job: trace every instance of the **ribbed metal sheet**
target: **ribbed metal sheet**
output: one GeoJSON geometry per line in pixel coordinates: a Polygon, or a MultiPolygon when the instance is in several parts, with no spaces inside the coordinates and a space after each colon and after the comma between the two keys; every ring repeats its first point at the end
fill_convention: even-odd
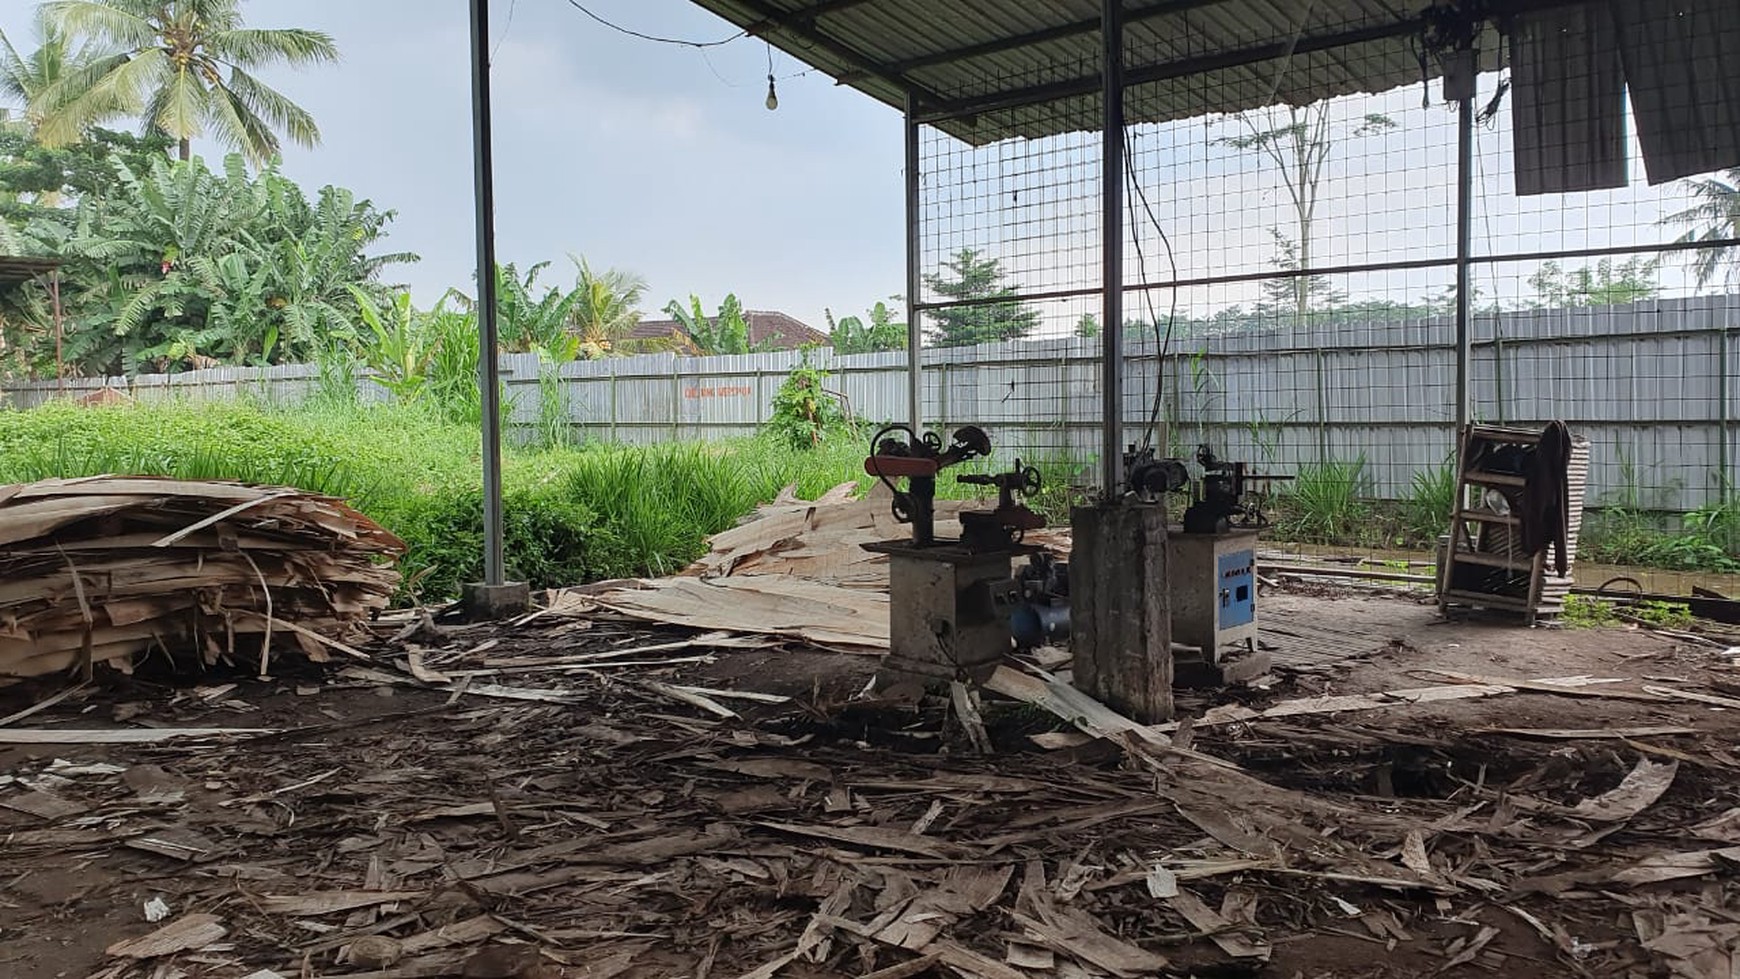
{"type": "MultiPolygon", "coordinates": [[[[909,89],[929,111],[1097,79],[1099,69],[1098,2],[1094,0],[871,0],[839,6],[808,0],[693,0],[699,5],[767,40],[790,55],[896,108],[904,109],[909,89]],[[971,54],[977,46],[1092,22],[1094,27],[1003,50],[971,54]],[[887,73],[876,69],[953,54],[972,55],[887,73]]],[[[1253,109],[1276,103],[1304,105],[1340,95],[1384,91],[1436,75],[1439,67],[1429,58],[1424,75],[1410,33],[1424,3],[1377,0],[1163,0],[1127,6],[1126,76],[1138,79],[1146,72],[1169,76],[1131,86],[1126,96],[1129,122],[1156,122],[1253,109]],[[1205,59],[1244,60],[1266,45],[1292,53],[1229,67],[1215,67],[1205,59]],[[1310,39],[1344,35],[1367,38],[1337,47],[1311,51],[1310,39]]],[[[1099,95],[1078,85],[1039,102],[988,108],[969,116],[935,120],[938,128],[977,146],[1013,137],[1037,137],[1099,128],[1099,95]]],[[[1487,41],[1482,50],[1491,63],[1499,45],[1487,41]]]]}

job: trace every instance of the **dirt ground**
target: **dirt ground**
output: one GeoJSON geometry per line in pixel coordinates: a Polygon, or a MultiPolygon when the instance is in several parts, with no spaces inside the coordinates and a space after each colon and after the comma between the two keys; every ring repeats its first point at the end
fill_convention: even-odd
{"type": "MultiPolygon", "coordinates": [[[[1319,588],[1266,595],[1263,613],[1277,667],[1263,688],[1180,694],[1179,716],[1313,698],[1524,678],[1616,679],[1583,687],[1195,726],[1170,752],[1103,742],[1046,752],[1028,736],[1067,729],[1049,713],[987,696],[982,708],[995,752],[975,753],[944,702],[856,703],[876,659],[807,649],[693,644],[695,633],[594,618],[546,618],[518,627],[442,627],[374,649],[376,662],[304,666],[261,681],[242,671],[184,680],[112,674],[0,732],[0,973],[13,979],[322,976],[789,976],[962,974],[996,977],[1172,974],[1295,977],[1728,975],[1740,936],[1733,869],[1740,860],[1739,711],[1704,699],[1740,695],[1740,671],[1715,641],[1633,629],[1523,629],[1503,619],[1446,620],[1412,596],[1319,588]],[[268,731],[139,744],[6,743],[8,731],[235,727],[268,731]],[[179,920],[209,931],[187,949],[139,959],[108,950],[179,920]],[[717,691],[778,694],[782,701],[743,700],[717,691]],[[145,920],[153,901],[168,905],[162,923],[145,920]],[[523,953],[541,972],[503,962],[523,953]],[[377,957],[364,939],[391,938],[377,957]]],[[[61,687],[42,683],[0,690],[0,716],[24,709],[61,687]]]]}

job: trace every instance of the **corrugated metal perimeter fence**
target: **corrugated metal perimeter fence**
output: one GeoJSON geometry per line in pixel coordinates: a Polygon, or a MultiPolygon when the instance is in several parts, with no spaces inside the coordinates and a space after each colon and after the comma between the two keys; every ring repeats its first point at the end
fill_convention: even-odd
{"type": "MultiPolygon", "coordinates": [[[[1130,335],[1124,416],[1128,437],[1141,438],[1158,388],[1173,429],[1154,438],[1172,454],[1188,454],[1205,441],[1221,455],[1283,473],[1321,462],[1364,462],[1370,497],[1405,497],[1416,473],[1446,464],[1452,448],[1453,325],[1439,318],[1312,325],[1289,331],[1232,333],[1174,341],[1156,377],[1156,343],[1150,335],[1130,335]]],[[[1485,314],[1476,321],[1472,370],[1477,418],[1530,426],[1561,417],[1593,441],[1591,504],[1685,511],[1720,502],[1739,446],[1734,433],[1740,360],[1729,335],[1740,322],[1740,294],[1621,305],[1485,314]]],[[[1100,423],[1097,339],[1068,337],[924,350],[925,414],[934,427],[980,424],[991,432],[1003,456],[1077,464],[1091,481],[1100,423]]],[[[775,393],[801,358],[796,352],[691,359],[662,355],[569,363],[559,368],[567,416],[577,439],[639,443],[752,436],[769,420],[775,393]]],[[[113,387],[141,401],[248,397],[283,406],[303,401],[318,385],[313,366],[215,369],[178,374],[11,384],[3,388],[7,405],[20,408],[113,387]]],[[[906,354],[841,356],[821,349],[808,356],[833,373],[829,384],[857,420],[870,424],[905,418],[906,354]]],[[[501,360],[511,424],[526,431],[539,419],[541,366],[533,355],[508,355],[501,360]]],[[[363,397],[383,401],[389,394],[364,378],[363,397]]]]}

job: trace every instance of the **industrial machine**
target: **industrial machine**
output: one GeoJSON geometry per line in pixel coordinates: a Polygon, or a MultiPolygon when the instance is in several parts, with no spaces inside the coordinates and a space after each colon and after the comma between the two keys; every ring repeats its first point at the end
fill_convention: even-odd
{"type": "Polygon", "coordinates": [[[912,526],[910,539],[869,543],[864,548],[890,556],[890,650],[874,685],[879,688],[916,680],[931,686],[959,679],[983,682],[1011,647],[1011,618],[1020,601],[1020,584],[1012,577],[1011,564],[1017,556],[1035,554],[1040,549],[1021,543],[1024,532],[1044,526],[1043,520],[1018,499],[1041,489],[1039,472],[1018,462],[1010,472],[958,475],[958,483],[996,487],[999,496],[994,510],[960,513],[961,538],[938,538],[934,529],[937,479],[942,470],[991,453],[990,439],[980,428],[969,426],[956,430],[946,445],[936,433],[918,433],[903,425],[887,426],[874,436],[864,470],[892,490],[895,520],[912,526]]]}
{"type": "MultiPolygon", "coordinates": [[[[991,454],[991,440],[975,425],[958,428],[946,442],[937,434],[894,424],[876,433],[864,469],[890,489],[895,520],[912,527],[910,538],[865,544],[866,549],[890,556],[890,650],[874,684],[878,689],[916,681],[931,687],[959,679],[982,682],[1009,650],[1067,641],[1070,630],[1068,565],[1023,542],[1024,532],[1044,527],[1044,521],[1021,501],[1041,488],[1040,473],[1017,460],[1011,471],[954,476],[958,483],[996,488],[995,508],[960,513],[960,538],[937,537],[935,504],[938,478],[949,468],[991,454]],[[1017,571],[1012,564],[1021,556],[1028,559],[1017,571]]],[[[1287,477],[1253,473],[1245,463],[1221,461],[1206,444],[1194,456],[1202,475],[1193,483],[1187,462],[1131,446],[1124,459],[1127,483],[1136,505],[1165,505],[1166,496],[1195,488],[1180,527],[1168,536],[1167,574],[1176,678],[1187,685],[1229,682],[1267,671],[1267,658],[1256,650],[1255,547],[1259,528],[1266,524],[1254,487],[1287,477]],[[1246,655],[1235,664],[1222,659],[1228,649],[1242,645],[1246,655]]]]}
{"type": "Polygon", "coordinates": [[[1198,447],[1196,459],[1204,474],[1196,501],[1184,512],[1182,524],[1185,534],[1211,534],[1225,532],[1235,528],[1258,529],[1268,524],[1257,501],[1249,496],[1253,484],[1292,479],[1292,476],[1262,475],[1247,472],[1246,463],[1220,461],[1207,444],[1198,447]]]}
{"type": "MultiPolygon", "coordinates": [[[[1256,487],[1292,477],[1250,472],[1246,463],[1221,461],[1205,444],[1194,455],[1202,474],[1179,528],[1169,535],[1167,576],[1172,639],[1175,645],[1175,675],[1182,683],[1215,684],[1262,674],[1267,668],[1267,659],[1256,650],[1255,550],[1259,529],[1267,524],[1256,487]],[[1235,664],[1224,659],[1229,648],[1243,645],[1245,656],[1235,664]]],[[[1021,596],[1011,616],[1011,632],[1018,649],[1063,641],[1069,636],[1069,566],[1040,553],[1016,574],[1021,596]]],[[[1190,470],[1182,459],[1156,457],[1153,449],[1130,446],[1124,457],[1127,486],[1138,504],[1164,505],[1167,495],[1191,488],[1190,470]]]]}

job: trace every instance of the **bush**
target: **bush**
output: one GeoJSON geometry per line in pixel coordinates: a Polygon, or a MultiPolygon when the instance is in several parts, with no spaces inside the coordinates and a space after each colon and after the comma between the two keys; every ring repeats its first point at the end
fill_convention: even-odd
{"type": "Polygon", "coordinates": [[[1438,537],[1450,531],[1450,515],[1454,508],[1457,483],[1454,465],[1447,463],[1433,468],[1417,471],[1413,475],[1410,493],[1400,502],[1400,535],[1405,545],[1424,548],[1434,547],[1438,537]]]}
{"type": "Polygon", "coordinates": [[[799,364],[788,376],[774,398],[772,416],[766,427],[774,439],[792,449],[803,451],[812,450],[847,430],[846,419],[837,400],[824,389],[829,373],[811,364],[806,350],[799,364]]]}
{"type": "Polygon", "coordinates": [[[1316,543],[1334,543],[1356,538],[1359,526],[1370,510],[1364,499],[1368,495],[1364,456],[1351,462],[1329,461],[1303,466],[1298,471],[1289,491],[1277,498],[1276,528],[1292,539],[1316,543]]]}
{"type": "MultiPolygon", "coordinates": [[[[559,587],[599,578],[594,532],[595,516],[583,505],[546,486],[503,485],[504,558],[509,578],[528,582],[535,588],[559,587]]],[[[408,551],[401,564],[409,594],[429,600],[455,596],[462,584],[483,579],[483,508],[481,487],[430,496],[395,528],[407,541],[408,551]]]]}

